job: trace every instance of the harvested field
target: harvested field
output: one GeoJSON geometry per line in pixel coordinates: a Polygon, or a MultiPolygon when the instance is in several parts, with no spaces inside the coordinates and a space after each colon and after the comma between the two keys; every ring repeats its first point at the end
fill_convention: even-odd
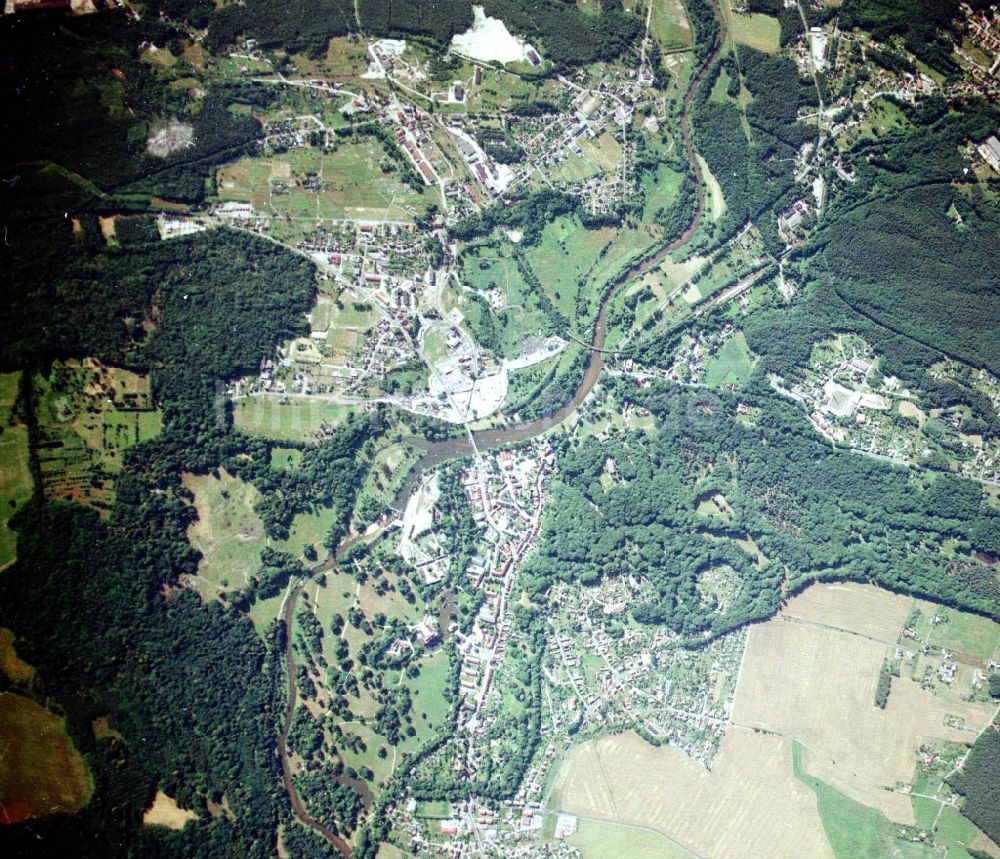
{"type": "Polygon", "coordinates": [[[5,822],[12,823],[62,812],[73,813],[87,804],[93,791],[93,783],[86,764],[66,732],[65,721],[31,699],[7,692],[0,694],[0,746],[3,750],[3,765],[0,769],[0,811],[5,822]]]}
{"type": "Polygon", "coordinates": [[[780,614],[784,617],[791,617],[855,633],[886,643],[895,643],[910,611],[913,602],[911,598],[870,585],[844,583],[813,585],[792,599],[780,614]]]}
{"type": "Polygon", "coordinates": [[[163,826],[175,830],[182,829],[188,821],[196,820],[197,816],[193,811],[180,808],[175,799],[169,796],[161,790],[157,790],[153,805],[146,809],[143,815],[143,824],[163,826]]]}
{"type": "MultiPolygon", "coordinates": [[[[874,707],[875,689],[887,646],[860,634],[796,620],[785,614],[750,630],[732,716],[734,724],[798,739],[811,755],[846,769],[851,776],[888,789],[913,779],[916,749],[928,738],[970,743],[992,717],[992,705],[942,700],[906,677],[894,678],[885,710],[874,707]],[[946,717],[963,720],[965,728],[945,726],[946,717]]],[[[876,630],[877,617],[870,609],[877,604],[905,619],[906,611],[899,612],[892,600],[902,599],[906,610],[910,600],[875,591],[869,604],[858,603],[860,624],[894,642],[901,625],[892,630],[891,616],[876,630]]],[[[842,595],[834,593],[833,607],[843,607],[842,595]]],[[[831,586],[818,586],[821,593],[831,586]]]]}
{"type": "Polygon", "coordinates": [[[884,659],[890,656],[914,605],[924,613],[918,625],[934,621],[937,637],[968,641],[968,648],[984,654],[1000,640],[1000,626],[979,624],[982,619],[868,586],[852,584],[814,585],[792,600],[775,619],[751,627],[735,693],[732,718],[710,772],[673,747],[653,748],[633,733],[591,740],[573,749],[559,774],[554,794],[558,809],[584,817],[648,827],[705,856],[791,856],[932,855],[926,846],[914,845],[899,836],[898,824],[933,827],[936,847],[969,843],[971,825],[950,808],[943,809],[966,826],[958,836],[947,827],[940,804],[897,791],[899,786],[914,783],[920,747],[971,743],[993,717],[995,704],[963,700],[952,688],[925,689],[905,675],[893,678],[885,710],[874,705],[875,692],[884,659]]]}
{"type": "Polygon", "coordinates": [[[801,856],[833,858],[811,790],[795,778],[792,768],[792,747],[789,739],[736,728],[727,733],[712,770],[707,771],[674,747],[653,748],[633,732],[584,743],[572,751],[555,785],[561,811],[656,829],[686,849],[717,859],[729,857],[801,856]]]}

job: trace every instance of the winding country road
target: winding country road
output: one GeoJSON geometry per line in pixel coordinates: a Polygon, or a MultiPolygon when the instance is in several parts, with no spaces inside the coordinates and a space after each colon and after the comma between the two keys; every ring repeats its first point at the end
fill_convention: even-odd
{"type": "MultiPolygon", "coordinates": [[[[719,58],[724,42],[722,35],[724,25],[718,7],[714,11],[721,31],[712,53],[689,85],[683,101],[680,122],[681,134],[687,157],[696,179],[697,207],[690,223],[683,233],[650,256],[626,270],[607,287],[595,325],[583,379],[568,402],[552,415],[507,427],[474,432],[471,439],[463,437],[434,442],[423,439],[406,439],[409,443],[424,450],[423,455],[414,463],[397,497],[405,497],[417,476],[442,461],[473,452],[473,442],[480,451],[536,437],[562,423],[574,412],[595,386],[604,368],[604,349],[608,311],[612,299],[625,284],[655,268],[667,255],[691,241],[701,225],[704,211],[705,185],[690,134],[689,108],[700,86],[719,58]]],[[[294,813],[300,822],[317,832],[346,859],[351,857],[350,845],[307,812],[293,784],[287,745],[287,739],[297,704],[297,694],[292,636],[295,607],[303,586],[301,582],[294,585],[288,595],[283,615],[286,638],[285,650],[288,681],[288,697],[283,724],[278,740],[283,782],[294,813]]],[[[356,535],[342,542],[324,563],[315,568],[314,572],[331,569],[346,549],[361,537],[356,535]]]]}

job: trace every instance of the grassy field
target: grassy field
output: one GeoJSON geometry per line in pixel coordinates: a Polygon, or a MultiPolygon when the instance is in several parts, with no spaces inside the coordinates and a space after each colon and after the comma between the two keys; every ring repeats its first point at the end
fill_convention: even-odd
{"type": "Polygon", "coordinates": [[[561,217],[545,227],[540,242],[528,252],[527,257],[545,292],[556,307],[570,321],[577,320],[578,294],[584,291],[583,318],[589,318],[597,303],[592,300],[593,290],[585,288],[595,282],[593,274],[603,249],[611,243],[616,231],[610,229],[588,230],[574,217],[561,217]]]}
{"type": "Polygon", "coordinates": [[[267,544],[262,523],[253,508],[261,495],[254,487],[220,469],[218,478],[213,475],[184,475],[183,485],[194,494],[194,505],[198,513],[198,520],[188,528],[188,539],[203,555],[195,585],[204,600],[215,599],[222,591],[244,587],[260,566],[261,551],[267,544]]]}
{"type": "Polygon", "coordinates": [[[652,223],[656,212],[661,208],[667,209],[676,197],[683,178],[682,174],[661,163],[655,171],[649,171],[643,174],[642,185],[645,198],[644,207],[644,218],[646,222],[652,223]]]}
{"type": "Polygon", "coordinates": [[[60,812],[72,813],[83,807],[89,800],[94,787],[87,765],[66,733],[65,721],[32,700],[9,692],[0,693],[0,746],[3,750],[3,765],[0,769],[0,809],[7,824],[60,812]]]}
{"type": "Polygon", "coordinates": [[[984,669],[990,661],[1000,661],[1000,638],[997,633],[997,624],[986,618],[945,608],[923,601],[916,601],[921,613],[917,626],[918,634],[928,634],[932,643],[956,655],[964,662],[977,663],[984,669]],[[937,623],[932,622],[935,616],[942,620],[937,623]]]}
{"type": "Polygon", "coordinates": [[[708,215],[711,221],[718,221],[726,210],[726,205],[720,184],[712,173],[704,159],[701,155],[696,155],[702,178],[705,183],[708,193],[708,215]]]}
{"type": "Polygon", "coordinates": [[[584,859],[602,859],[613,856],[617,859],[680,859],[691,856],[690,852],[676,846],[664,836],[654,832],[625,825],[587,820],[579,820],[576,833],[566,839],[568,843],[581,851],[584,859]]]}
{"type": "Polygon", "coordinates": [[[516,358],[521,354],[523,339],[549,332],[551,324],[542,308],[537,290],[526,282],[513,255],[513,245],[496,235],[488,245],[476,245],[463,253],[462,282],[482,295],[484,300],[495,290],[499,291],[503,303],[501,310],[492,310],[482,302],[471,300],[467,294],[460,292],[450,292],[452,305],[458,308],[469,322],[471,332],[480,342],[486,339],[482,332],[496,329],[500,342],[499,357],[516,358]]]}
{"type": "Polygon", "coordinates": [[[729,0],[722,0],[723,8],[726,18],[731,40],[767,53],[776,53],[780,47],[780,26],[777,19],[764,14],[743,14],[733,13],[730,7],[729,0]]]}
{"type": "Polygon", "coordinates": [[[271,451],[271,466],[284,470],[293,471],[297,469],[301,463],[303,452],[296,448],[273,447],[271,451]]]}
{"type": "Polygon", "coordinates": [[[219,200],[253,203],[255,210],[275,216],[307,220],[348,218],[366,220],[376,219],[410,221],[426,208],[427,200],[422,190],[417,192],[402,184],[397,177],[399,171],[382,169],[390,163],[381,145],[374,141],[359,143],[341,143],[333,153],[325,153],[318,149],[302,148],[269,157],[245,158],[220,168],[216,177],[219,200]]]}
{"type": "Polygon", "coordinates": [[[235,401],[233,413],[235,426],[249,433],[278,440],[315,441],[323,423],[335,426],[345,422],[349,414],[357,411],[357,407],[299,399],[283,402],[276,398],[245,398],[235,401]]]}
{"type": "Polygon", "coordinates": [[[33,487],[27,429],[13,414],[20,378],[20,373],[0,374],[0,469],[0,571],[16,559],[16,535],[8,526],[9,519],[31,496],[33,487]]]}
{"type": "Polygon", "coordinates": [[[728,384],[740,386],[749,378],[752,370],[752,359],[744,335],[740,331],[726,340],[719,352],[708,360],[705,369],[705,383],[710,386],[717,387],[728,384]]]}
{"type": "Polygon", "coordinates": [[[650,22],[650,33],[657,41],[663,50],[668,50],[690,46],[693,40],[692,28],[688,20],[686,10],[682,0],[651,0],[653,7],[650,22]]]}
{"type": "Polygon", "coordinates": [[[90,358],[54,363],[47,376],[35,375],[32,382],[41,442],[38,456],[46,497],[105,505],[111,496],[113,475],[121,469],[125,450],[154,437],[161,431],[161,414],[152,409],[149,377],[108,366],[90,358]]]}
{"type": "Polygon", "coordinates": [[[175,800],[161,790],[157,790],[153,805],[143,813],[143,825],[152,825],[163,826],[170,829],[177,830],[181,829],[188,821],[197,819],[197,815],[191,810],[180,808],[175,800]]]}

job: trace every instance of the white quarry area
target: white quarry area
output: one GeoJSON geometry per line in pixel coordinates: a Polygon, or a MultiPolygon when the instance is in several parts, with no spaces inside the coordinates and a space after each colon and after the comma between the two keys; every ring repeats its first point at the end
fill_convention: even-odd
{"type": "Polygon", "coordinates": [[[172,218],[161,215],[156,218],[156,225],[161,238],[165,240],[172,238],[185,236],[204,231],[208,228],[205,223],[190,219],[172,218]]]}
{"type": "Polygon", "coordinates": [[[472,27],[463,33],[452,36],[451,49],[475,60],[507,63],[527,60],[527,44],[511,34],[502,20],[486,16],[482,6],[473,6],[474,21],[472,27]]]}
{"type": "Polygon", "coordinates": [[[887,410],[892,405],[886,398],[871,392],[852,390],[830,379],[824,385],[823,389],[825,397],[819,406],[819,410],[842,417],[852,417],[859,407],[877,410],[887,410]]]}
{"type": "Polygon", "coordinates": [[[407,501],[401,520],[402,535],[397,548],[397,553],[402,559],[416,568],[428,584],[433,584],[443,579],[447,571],[449,559],[442,546],[438,534],[432,532],[425,538],[420,538],[432,528],[434,509],[440,495],[437,471],[425,476],[407,501]]]}

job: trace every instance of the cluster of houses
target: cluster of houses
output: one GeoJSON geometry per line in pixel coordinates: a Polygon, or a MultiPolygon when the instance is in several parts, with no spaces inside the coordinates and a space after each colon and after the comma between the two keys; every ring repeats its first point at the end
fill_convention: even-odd
{"type": "MultiPolygon", "coordinates": [[[[780,393],[802,404],[807,409],[812,426],[830,441],[848,446],[851,450],[902,464],[919,463],[936,450],[922,428],[928,416],[918,405],[918,399],[902,386],[899,378],[878,372],[878,358],[860,337],[841,335],[832,341],[832,354],[814,353],[813,363],[803,370],[801,378],[787,383],[775,376],[770,377],[771,386],[780,393]]],[[[959,455],[945,454],[955,460],[953,467],[963,476],[992,485],[1000,485],[1000,440],[963,433],[963,413],[960,408],[934,411],[935,423],[952,436],[952,443],[959,455]]],[[[932,377],[971,385],[990,400],[995,409],[1000,410],[1000,381],[986,370],[974,370],[970,381],[966,367],[953,361],[945,361],[930,370],[932,377]]]]}
{"type": "Polygon", "coordinates": [[[557,610],[553,620],[543,672],[554,704],[551,716],[544,724],[543,735],[554,739],[589,730],[640,730],[656,740],[676,746],[708,767],[717,750],[730,717],[736,675],[745,644],[745,632],[736,632],[718,639],[697,655],[676,646],[674,637],[667,629],[636,627],[625,622],[620,632],[610,635],[607,623],[625,612],[628,606],[648,597],[648,583],[630,576],[603,583],[595,588],[582,588],[576,585],[558,585],[550,592],[550,601],[557,610]]]}
{"type": "Polygon", "coordinates": [[[483,592],[484,599],[469,635],[459,635],[459,649],[463,657],[460,684],[463,700],[460,726],[471,733],[482,733],[491,719],[481,717],[493,687],[494,676],[501,667],[511,628],[512,595],[518,568],[533,547],[541,527],[544,479],[555,470],[555,455],[547,442],[537,442],[529,446],[502,451],[477,461],[475,466],[461,472],[462,483],[476,522],[485,530],[481,552],[470,559],[466,572],[472,586],[483,592]]]}

